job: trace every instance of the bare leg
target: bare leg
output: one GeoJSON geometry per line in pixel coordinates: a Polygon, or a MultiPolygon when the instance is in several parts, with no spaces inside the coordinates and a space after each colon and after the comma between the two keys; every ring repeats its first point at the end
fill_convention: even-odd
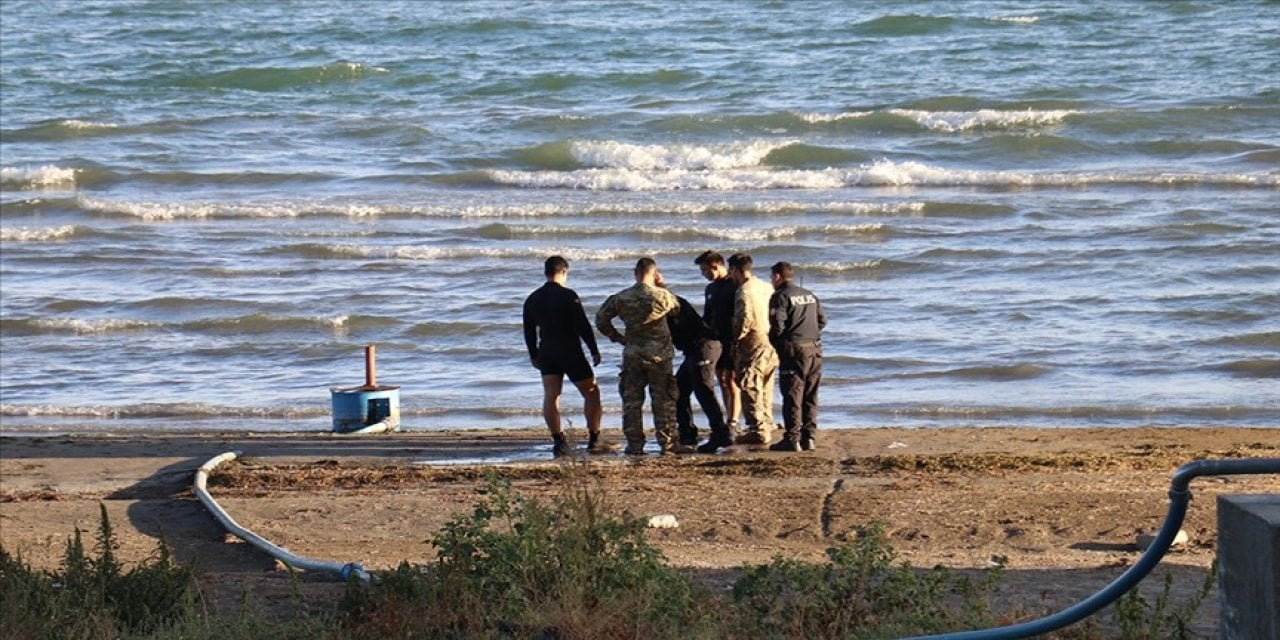
{"type": "Polygon", "coordinates": [[[544,391],[544,396],[542,410],[544,420],[552,436],[562,435],[561,418],[559,407],[559,401],[562,391],[563,375],[543,375],[542,379],[544,391]]]}
{"type": "Polygon", "coordinates": [[[739,422],[741,415],[740,389],[736,380],[736,373],[732,370],[717,370],[725,408],[725,421],[730,424],[735,424],[739,422]]]}
{"type": "Polygon", "coordinates": [[[602,417],[602,406],[599,389],[596,380],[593,376],[592,378],[578,381],[574,383],[580,392],[584,400],[584,414],[589,434],[595,434],[600,433],[602,417]]]}

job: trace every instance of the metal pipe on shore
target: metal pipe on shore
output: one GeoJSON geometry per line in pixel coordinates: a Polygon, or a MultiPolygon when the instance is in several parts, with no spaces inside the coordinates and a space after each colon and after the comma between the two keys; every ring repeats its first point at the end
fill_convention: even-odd
{"type": "Polygon", "coordinates": [[[275,558],[291,568],[309,571],[325,572],[337,574],[342,580],[347,581],[353,576],[367,583],[372,578],[359,563],[342,563],[308,558],[294,554],[238,524],[213,498],[207,490],[207,479],[210,472],[222,463],[234,460],[239,456],[240,452],[230,451],[208,460],[195,473],[194,490],[199,500],[223,526],[229,532],[275,558]]]}
{"type": "Polygon", "coordinates": [[[1166,518],[1155,539],[1136,563],[1103,589],[1074,605],[1057,613],[1034,620],[1003,627],[906,638],[901,640],[1015,640],[1043,634],[1074,624],[1095,613],[1118,599],[1144,579],[1162,559],[1174,540],[1183,522],[1191,496],[1189,485],[1192,480],[1201,476],[1264,474],[1280,474],[1280,458],[1197,460],[1180,466],[1173,475],[1169,492],[1170,503],[1166,518]]]}

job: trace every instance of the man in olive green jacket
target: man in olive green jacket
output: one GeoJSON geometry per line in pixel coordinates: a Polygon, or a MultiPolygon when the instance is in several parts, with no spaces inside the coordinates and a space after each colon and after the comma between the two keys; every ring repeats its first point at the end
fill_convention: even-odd
{"type": "Polygon", "coordinates": [[[612,341],[624,345],[620,389],[623,402],[623,431],[627,440],[626,455],[643,455],[645,440],[642,416],[645,388],[649,388],[655,425],[655,435],[662,454],[693,452],[692,447],[679,445],[676,439],[676,413],[677,385],[673,373],[674,348],[667,318],[678,317],[679,306],[674,294],[655,285],[658,275],[657,264],[647,256],[638,261],[634,270],[635,284],[609,297],[596,313],[595,322],[597,329],[612,341]],[[621,318],[625,326],[625,334],[619,332],[613,324],[614,317],[621,318]]]}
{"type": "Polygon", "coordinates": [[[774,380],[779,361],[776,351],[769,341],[769,302],[773,294],[773,286],[752,275],[753,260],[749,254],[736,253],[728,261],[730,277],[738,284],[735,300],[731,350],[738,384],[741,388],[743,416],[746,422],[745,429],[736,439],[737,444],[765,445],[770,442],[773,425],[772,405],[774,380]]]}

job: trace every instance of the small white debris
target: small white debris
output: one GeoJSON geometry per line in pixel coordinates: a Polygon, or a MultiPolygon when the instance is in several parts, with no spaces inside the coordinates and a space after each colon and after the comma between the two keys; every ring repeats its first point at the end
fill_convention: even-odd
{"type": "Polygon", "coordinates": [[[661,528],[666,529],[679,527],[679,523],[674,515],[668,514],[662,514],[660,515],[655,515],[650,518],[647,524],[648,528],[661,528]]]}
{"type": "MultiPolygon", "coordinates": [[[[1136,537],[1136,545],[1140,550],[1144,551],[1148,549],[1154,541],[1156,537],[1156,533],[1140,532],[1136,537]]],[[[1175,535],[1169,548],[1177,548],[1186,545],[1189,540],[1189,537],[1185,530],[1180,529],[1175,535]]]]}
{"type": "Polygon", "coordinates": [[[889,449],[894,449],[905,448],[908,446],[906,443],[896,441],[886,446],[889,449]]]}

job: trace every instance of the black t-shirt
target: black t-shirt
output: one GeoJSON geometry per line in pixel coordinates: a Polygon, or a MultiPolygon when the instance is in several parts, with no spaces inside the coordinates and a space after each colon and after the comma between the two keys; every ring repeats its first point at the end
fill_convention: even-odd
{"type": "Polygon", "coordinates": [[[711,281],[705,288],[703,316],[706,324],[712,332],[712,338],[724,343],[732,338],[732,327],[734,312],[734,299],[737,287],[733,280],[727,277],[711,281]]]}
{"type": "Polygon", "coordinates": [[[593,356],[599,353],[592,328],[576,292],[555,282],[548,282],[528,296],[523,307],[523,324],[525,341],[531,358],[536,359],[540,351],[561,353],[568,350],[581,351],[580,340],[586,343],[593,356]]]}

